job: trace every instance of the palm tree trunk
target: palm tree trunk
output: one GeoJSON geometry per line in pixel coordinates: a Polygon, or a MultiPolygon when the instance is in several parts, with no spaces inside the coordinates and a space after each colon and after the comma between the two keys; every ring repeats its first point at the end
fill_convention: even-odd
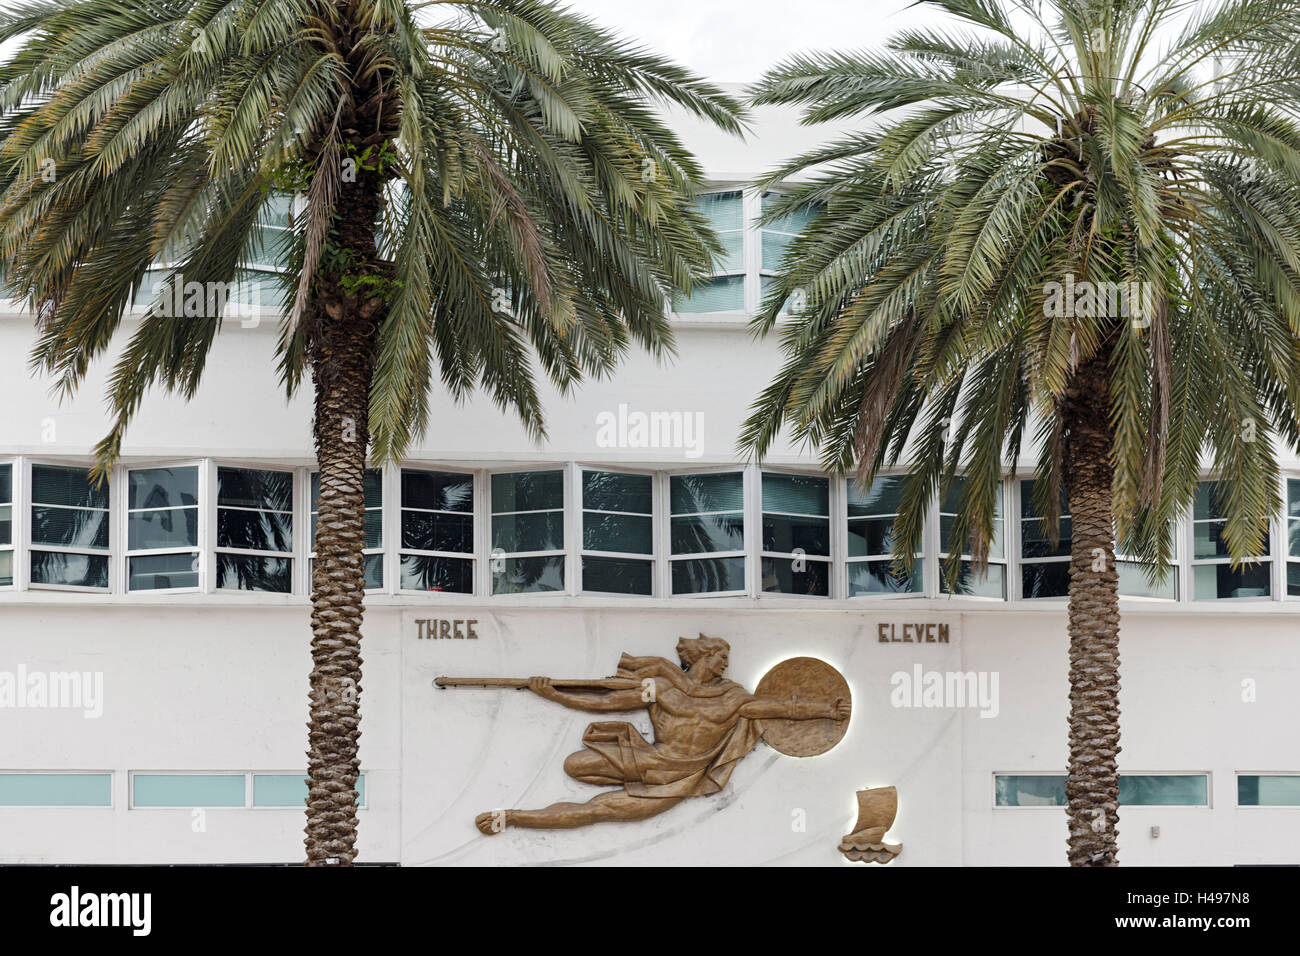
{"type": "MultiPolygon", "coordinates": [[[[368,412],[378,327],[384,311],[383,301],[348,292],[340,276],[319,275],[312,308],[318,320],[309,355],[315,386],[314,437],[319,475],[318,518],[315,545],[317,555],[312,578],[312,656],[308,764],[309,787],[306,829],[306,865],[351,865],[356,857],[358,749],[361,681],[361,628],[363,620],[365,523],[364,484],[369,441],[368,412]]],[[[337,238],[368,274],[383,273],[375,259],[374,228],[380,201],[377,190],[359,182],[344,190],[338,204],[337,238]]]]}
{"type": "Polygon", "coordinates": [[[1067,782],[1068,858],[1072,866],[1117,866],[1119,715],[1119,644],[1118,574],[1115,562],[1112,502],[1113,430],[1109,421],[1109,350],[1104,348],[1077,369],[1065,406],[1064,464],[1072,529],[1068,616],[1070,672],[1069,757],[1067,782]]]}

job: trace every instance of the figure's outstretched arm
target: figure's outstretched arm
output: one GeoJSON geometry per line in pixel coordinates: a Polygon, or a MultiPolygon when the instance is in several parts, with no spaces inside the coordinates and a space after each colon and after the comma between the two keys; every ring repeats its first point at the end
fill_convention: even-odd
{"type": "Polygon", "coordinates": [[[554,687],[550,678],[544,677],[530,677],[528,683],[529,689],[543,698],[556,702],[573,709],[589,712],[604,712],[627,711],[645,708],[648,704],[641,688],[607,691],[583,691],[579,692],[561,691],[554,687]]]}
{"type": "Polygon", "coordinates": [[[742,705],[739,712],[742,717],[758,719],[767,718],[795,719],[795,720],[827,718],[839,721],[848,719],[850,712],[849,702],[842,698],[836,698],[833,702],[809,701],[796,699],[760,698],[756,697],[742,705]]]}

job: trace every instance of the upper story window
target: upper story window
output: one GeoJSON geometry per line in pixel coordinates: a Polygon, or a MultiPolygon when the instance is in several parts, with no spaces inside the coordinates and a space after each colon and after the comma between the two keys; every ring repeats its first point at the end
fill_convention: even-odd
{"type": "Polygon", "coordinates": [[[729,472],[676,475],[670,476],[670,573],[673,594],[744,593],[746,589],[746,551],[744,509],[744,474],[741,470],[729,472]]]}
{"type": "Polygon", "coordinates": [[[724,254],[717,263],[717,270],[712,278],[703,283],[689,295],[674,295],[672,310],[679,313],[743,312],[746,307],[746,264],[744,194],[738,190],[702,195],[696,201],[696,206],[705,216],[723,244],[724,254]]]}
{"type": "Polygon", "coordinates": [[[220,466],[217,470],[216,588],[289,593],[293,590],[293,472],[220,466]]]}
{"type": "Polygon", "coordinates": [[[1064,597],[1068,595],[1070,558],[1072,542],[1072,524],[1065,495],[1062,490],[1060,501],[1058,542],[1053,545],[1047,532],[1047,521],[1040,516],[1034,502],[1035,480],[1020,481],[1021,597],[1026,599],[1064,597]]]}
{"type": "Polygon", "coordinates": [[[997,487],[993,526],[995,531],[989,544],[987,568],[983,575],[977,572],[968,548],[969,538],[961,543],[961,562],[957,581],[948,581],[947,561],[958,544],[952,540],[952,529],[957,516],[965,478],[956,477],[939,509],[939,567],[940,589],[945,593],[1006,599],[1006,557],[1004,539],[1005,524],[1003,502],[1003,488],[1000,482],[997,487]]]}
{"type": "Polygon", "coordinates": [[[1286,498],[1285,539],[1287,544],[1286,557],[1286,595],[1291,596],[1300,595],[1300,479],[1286,479],[1286,498]]]}
{"type": "MultiPolygon", "coordinates": [[[[793,213],[783,217],[760,229],[760,273],[761,279],[760,296],[766,298],[775,274],[780,268],[781,260],[791,241],[808,227],[816,214],[816,210],[803,208],[793,213]]],[[[769,192],[762,195],[761,202],[762,212],[766,214],[774,201],[779,198],[779,194],[769,192]]],[[[782,307],[782,313],[787,313],[791,307],[788,301],[782,307]]]]}
{"type": "Polygon", "coordinates": [[[473,593],[475,576],[474,481],[470,474],[403,468],[401,472],[400,588],[405,591],[473,593]]]}
{"type": "Polygon", "coordinates": [[[92,482],[88,468],[33,464],[31,468],[30,584],[37,586],[107,590],[109,586],[110,531],[109,526],[109,490],[106,484],[98,485],[92,482]]]}
{"type": "Polygon", "coordinates": [[[762,476],[762,591],[827,597],[830,593],[831,568],[829,480],[823,477],[765,472],[762,476]]]}
{"type": "Polygon", "coordinates": [[[923,554],[918,554],[910,570],[896,567],[892,552],[894,545],[894,523],[898,515],[904,480],[904,476],[877,476],[865,491],[856,480],[848,481],[847,518],[848,542],[847,557],[848,596],[907,593],[920,594],[924,592],[923,554]]]}
{"type": "Polygon", "coordinates": [[[131,591],[198,588],[199,584],[199,466],[190,466],[129,469],[127,484],[127,588],[131,591]]]}
{"type": "Polygon", "coordinates": [[[13,504],[14,498],[13,465],[9,463],[0,463],[0,587],[12,585],[14,572],[13,527],[13,504]]]}
{"type": "MultiPolygon", "coordinates": [[[[366,469],[363,480],[365,544],[364,551],[365,560],[364,585],[367,590],[383,589],[384,576],[383,527],[383,490],[382,471],[378,469],[366,469]]],[[[310,536],[309,577],[313,575],[316,555],[316,534],[319,515],[320,473],[313,471],[310,477],[310,495],[311,507],[309,528],[310,536]]]]}
{"type": "Polygon", "coordinates": [[[492,590],[494,594],[548,591],[565,591],[564,470],[548,470],[492,474],[491,479],[491,564],[492,590]]]}
{"type": "Polygon", "coordinates": [[[582,554],[581,558],[582,590],[588,593],[607,593],[649,595],[653,594],[654,562],[653,477],[646,475],[583,469],[581,474],[582,488],[582,554]]]}
{"type": "Polygon", "coordinates": [[[1223,537],[1226,522],[1221,501],[1222,489],[1218,482],[1207,481],[1198,483],[1192,514],[1192,590],[1194,599],[1258,598],[1271,596],[1271,578],[1270,535],[1265,533],[1262,554],[1252,557],[1238,568],[1233,568],[1227,544],[1223,537]]]}

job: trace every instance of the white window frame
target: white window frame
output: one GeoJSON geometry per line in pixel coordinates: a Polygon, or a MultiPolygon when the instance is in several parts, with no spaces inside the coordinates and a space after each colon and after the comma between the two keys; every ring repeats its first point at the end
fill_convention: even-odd
{"type": "MultiPolygon", "coordinates": [[[[162,594],[206,593],[205,578],[208,563],[204,557],[207,550],[209,528],[205,516],[205,503],[209,497],[207,459],[162,459],[124,462],[115,467],[115,485],[117,493],[111,498],[112,516],[122,546],[115,562],[117,574],[121,582],[120,593],[140,596],[162,594]],[[197,545],[193,548],[198,564],[198,584],[193,587],[131,590],[129,586],[129,561],[134,557],[188,553],[186,548],[174,548],[131,550],[129,546],[129,519],[132,511],[129,507],[129,471],[160,469],[178,469],[187,467],[197,468],[197,545]]],[[[186,510],[187,505],[168,510],[186,510]]],[[[133,509],[137,511],[157,509],[133,509]]]]}
{"type": "MultiPolygon", "coordinates": [[[[486,495],[483,509],[487,524],[486,533],[479,551],[486,554],[480,563],[485,596],[496,599],[515,600],[552,598],[556,596],[572,596],[575,592],[575,578],[577,574],[574,543],[572,539],[573,477],[574,464],[570,462],[550,462],[541,464],[531,463],[486,469],[483,473],[486,495]],[[506,551],[496,554],[492,544],[492,524],[497,515],[493,508],[491,484],[494,475],[517,474],[560,471],[562,489],[561,528],[565,539],[560,550],[520,552],[506,551]],[[564,579],[563,588],[552,590],[496,593],[492,583],[492,561],[500,560],[562,557],[564,579]]],[[[557,509],[541,509],[532,511],[500,512],[501,517],[525,514],[549,513],[557,509]]]]}
{"type": "MultiPolygon", "coordinates": [[[[114,500],[119,485],[115,468],[108,481],[106,514],[109,542],[107,549],[75,548],[34,543],[31,539],[32,527],[31,510],[34,505],[32,498],[32,468],[36,466],[89,470],[95,465],[92,459],[73,457],[63,460],[40,457],[23,458],[22,492],[24,509],[24,538],[23,579],[28,590],[55,591],[104,595],[121,592],[121,583],[115,580],[116,556],[120,549],[118,531],[114,517],[114,500]],[[108,582],[106,587],[52,584],[31,581],[32,555],[34,551],[99,556],[107,558],[108,582]]],[[[42,507],[65,507],[41,503],[42,507]]]]}
{"type": "Polygon", "coordinates": [[[669,302],[671,314],[686,321],[704,322],[721,317],[746,317],[755,313],[756,296],[755,251],[756,243],[754,237],[756,218],[755,212],[756,194],[747,184],[740,182],[716,182],[697,192],[697,199],[726,194],[739,193],[741,203],[741,227],[737,230],[721,230],[720,233],[738,232],[742,235],[741,269],[724,269],[711,273],[707,279],[741,276],[742,280],[742,304],[739,310],[729,309],[709,312],[699,311],[687,311],[677,312],[669,302]]]}
{"type": "MultiPolygon", "coordinates": [[[[483,470],[435,463],[406,461],[387,469],[390,474],[385,489],[385,502],[392,501],[396,503],[393,508],[385,508],[385,531],[386,551],[385,580],[387,593],[438,601],[459,600],[486,594],[481,573],[485,565],[485,553],[490,552],[490,547],[485,548],[485,536],[488,531],[483,522],[483,496],[490,493],[490,485],[485,481],[483,470]],[[402,546],[402,513],[405,509],[401,499],[401,474],[403,470],[463,475],[471,479],[473,501],[469,514],[473,538],[472,552],[467,553],[407,549],[402,546]],[[401,582],[401,560],[404,554],[472,561],[471,592],[429,591],[403,588],[401,582]]],[[[430,512],[461,515],[466,512],[430,512]]],[[[422,512],[429,509],[410,509],[422,512]]]]}
{"type": "Polygon", "coordinates": [[[757,522],[754,526],[753,542],[756,549],[755,567],[757,578],[756,595],[764,599],[793,599],[819,602],[836,599],[839,560],[835,533],[836,493],[838,481],[833,477],[813,469],[802,469],[792,466],[771,465],[756,469],[754,488],[757,501],[757,522]],[[792,553],[774,552],[763,549],[763,516],[769,513],[779,517],[800,518],[820,518],[824,516],[796,514],[769,510],[764,507],[762,478],[765,474],[822,479],[827,482],[828,504],[826,516],[828,549],[828,555],[803,555],[803,560],[826,565],[827,595],[801,594],[764,590],[762,566],[765,560],[793,560],[796,556],[792,553]]]}
{"type": "MultiPolygon", "coordinates": [[[[934,596],[937,585],[937,573],[933,558],[937,551],[936,531],[934,517],[934,499],[928,504],[922,539],[923,550],[914,556],[914,560],[921,568],[922,586],[919,590],[902,592],[870,592],[854,595],[851,591],[850,569],[852,565],[874,563],[887,560],[893,564],[893,554],[851,556],[848,552],[848,521],[853,520],[875,520],[890,517],[890,513],[866,516],[849,516],[847,510],[851,496],[850,485],[857,482],[856,476],[838,479],[844,504],[839,525],[844,530],[840,559],[841,567],[837,575],[841,582],[843,597],[853,601],[876,600],[912,600],[934,596]]],[[[877,472],[872,481],[883,478],[906,478],[909,472],[899,469],[888,469],[877,472]]],[[[891,515],[896,521],[897,512],[891,515]]]]}
{"type": "MultiPolygon", "coordinates": [[[[661,520],[662,512],[659,508],[660,486],[664,480],[662,472],[629,467],[591,464],[580,461],[573,464],[571,499],[575,504],[572,521],[567,521],[566,533],[573,542],[576,550],[574,593],[580,595],[616,598],[657,598],[663,594],[660,569],[665,529],[661,520]],[[587,471],[626,475],[649,478],[651,498],[649,515],[652,531],[651,554],[599,551],[586,548],[584,530],[586,509],[583,491],[583,473],[587,471]],[[589,556],[599,558],[611,558],[641,561],[650,564],[650,594],[599,591],[586,589],[583,577],[583,560],[589,556]]],[[[613,512],[591,509],[594,513],[623,515],[633,517],[648,517],[638,512],[613,512]]]]}
{"type": "Polygon", "coordinates": [[[109,803],[105,805],[97,805],[75,804],[71,805],[49,804],[0,805],[0,811],[9,811],[27,809],[85,811],[103,811],[116,809],[117,802],[116,773],[110,769],[46,769],[14,768],[12,769],[0,769],[0,775],[62,775],[73,776],[88,775],[109,777],[109,803]]]}
{"type": "MultiPolygon", "coordinates": [[[[1207,770],[1167,770],[1163,771],[1122,771],[1121,776],[1135,777],[1178,776],[1203,776],[1206,781],[1206,804],[1121,804],[1121,809],[1126,812],[1132,810],[1142,811],[1155,810],[1191,811],[1214,809],[1214,774],[1207,770]]],[[[1011,770],[995,770],[990,776],[990,805],[994,812],[1053,811],[1063,813],[1068,810],[1068,805],[1001,805],[997,803],[997,778],[1003,776],[1014,776],[1021,777],[1042,776],[1068,778],[1068,772],[1049,770],[1021,771],[1011,770]]]]}
{"type": "Polygon", "coordinates": [[[699,599],[752,596],[756,594],[759,573],[755,565],[754,529],[756,498],[754,488],[755,466],[737,465],[665,470],[661,488],[660,508],[664,518],[663,595],[675,599],[699,599]],[[672,553],[671,536],[671,522],[673,517],[693,517],[706,514],[729,514],[733,511],[673,514],[671,503],[671,478],[684,476],[740,473],[742,478],[742,546],[740,550],[694,553],[677,555],[672,553]],[[672,586],[672,566],[677,561],[728,558],[741,557],[744,562],[744,588],[736,590],[676,594],[672,586]]]}
{"type": "MultiPolygon", "coordinates": [[[[1231,555],[1208,558],[1197,558],[1195,551],[1197,525],[1214,523],[1225,519],[1217,518],[1198,520],[1195,516],[1194,499],[1183,527],[1184,547],[1187,557],[1187,601],[1202,605],[1225,602],[1238,603],[1262,603],[1280,600],[1279,567],[1286,555],[1278,552],[1280,536],[1278,526],[1281,519],[1277,514],[1270,516],[1268,524],[1269,547],[1264,553],[1253,557],[1256,563],[1268,565],[1269,594],[1239,597],[1198,598],[1195,593],[1195,572],[1197,567],[1204,566],[1232,564],[1231,555]]],[[[1222,479],[1202,476],[1198,481],[1198,485],[1219,483],[1222,479]]]]}
{"type": "MultiPolygon", "coordinates": [[[[222,459],[207,459],[210,494],[206,506],[206,521],[210,522],[209,537],[212,547],[205,553],[204,562],[211,590],[205,593],[234,594],[265,600],[280,601],[288,597],[310,595],[310,583],[307,577],[306,543],[304,533],[308,514],[310,489],[308,478],[308,468],[274,462],[222,459]],[[289,473],[292,479],[291,525],[292,549],[285,552],[259,551],[219,547],[217,535],[217,516],[220,508],[218,474],[220,468],[289,473]],[[289,592],[258,591],[218,587],[217,558],[221,554],[269,558],[291,559],[289,592]]],[[[235,510],[257,511],[262,509],[235,508],[235,510]]]]}

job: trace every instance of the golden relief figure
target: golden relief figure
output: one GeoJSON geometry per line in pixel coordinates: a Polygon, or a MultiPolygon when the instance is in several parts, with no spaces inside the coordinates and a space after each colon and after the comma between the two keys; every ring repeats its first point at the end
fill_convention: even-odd
{"type": "Polygon", "coordinates": [[[648,741],[632,724],[624,721],[599,721],[589,724],[582,738],[584,748],[566,757],[563,768],[573,779],[598,786],[616,786],[621,789],[601,793],[584,803],[559,802],[543,808],[496,810],[479,814],[475,823],[485,835],[511,826],[530,828],[574,828],[599,822],[644,820],[664,812],[687,797],[712,795],[724,788],[736,764],[763,739],[782,752],[802,756],[826,751],[844,735],[850,713],[848,685],[833,667],[812,658],[797,658],[781,663],[766,675],[755,694],[723,676],[730,660],[728,642],[702,635],[677,642],[680,666],[663,658],[622,655],[615,678],[592,680],[438,678],[438,686],[524,686],[544,698],[578,710],[595,713],[648,710],[654,741],[648,741]]]}

